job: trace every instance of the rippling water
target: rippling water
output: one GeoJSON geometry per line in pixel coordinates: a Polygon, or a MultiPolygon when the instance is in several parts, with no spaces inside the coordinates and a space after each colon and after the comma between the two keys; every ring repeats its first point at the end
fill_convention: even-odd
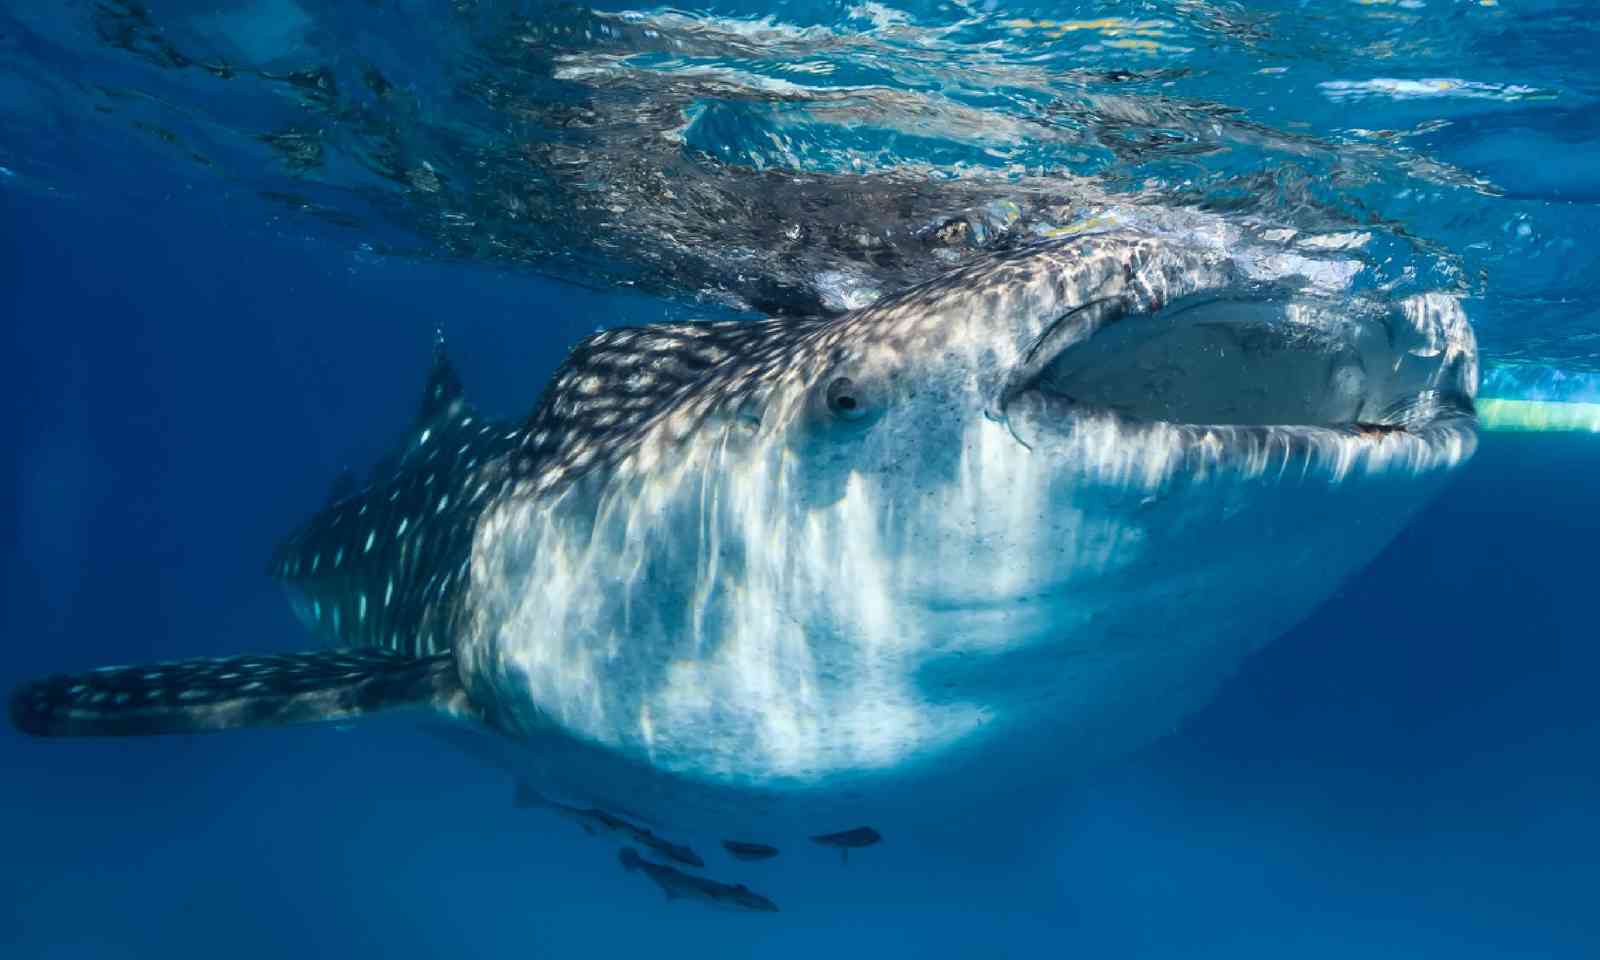
{"type": "Polygon", "coordinates": [[[592,286],[630,285],[706,308],[806,314],[844,310],[989,250],[1114,222],[1265,242],[1285,251],[1343,251],[1363,265],[1357,284],[1396,290],[1447,289],[1465,294],[1489,360],[1580,372],[1600,368],[1596,298],[1582,280],[1597,273],[1600,130],[1600,23],[1583,4],[1363,0],[1350,3],[718,3],[687,9],[484,2],[299,5],[294,0],[206,3],[105,1],[14,9],[0,15],[0,161],[8,189],[90,192],[108,155],[146,154],[232,205],[256,205],[285,230],[328,234],[356,254],[511,265],[592,286]]]}

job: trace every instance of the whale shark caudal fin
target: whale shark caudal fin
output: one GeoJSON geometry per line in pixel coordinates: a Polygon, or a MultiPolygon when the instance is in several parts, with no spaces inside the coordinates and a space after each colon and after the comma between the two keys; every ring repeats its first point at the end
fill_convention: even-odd
{"type": "Polygon", "coordinates": [[[339,649],[300,653],[185,660],[146,666],[109,667],[82,674],[53,676],[22,685],[10,697],[10,718],[21,732],[43,737],[126,736],[209,732],[240,728],[342,721],[374,713],[411,707],[463,713],[466,701],[452,654],[416,658],[376,649],[339,649]]]}

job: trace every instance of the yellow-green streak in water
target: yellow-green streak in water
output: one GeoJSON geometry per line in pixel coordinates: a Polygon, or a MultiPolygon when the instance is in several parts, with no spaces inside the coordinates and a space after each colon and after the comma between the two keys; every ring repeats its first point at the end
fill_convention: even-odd
{"type": "Polygon", "coordinates": [[[1560,402],[1490,398],[1479,398],[1475,404],[1480,430],[1499,432],[1600,432],[1600,403],[1560,402]]]}

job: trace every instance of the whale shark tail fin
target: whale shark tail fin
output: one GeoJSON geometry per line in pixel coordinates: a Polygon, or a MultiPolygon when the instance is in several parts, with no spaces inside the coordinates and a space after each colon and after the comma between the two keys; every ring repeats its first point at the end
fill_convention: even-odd
{"type": "Polygon", "coordinates": [[[375,713],[413,707],[460,714],[467,706],[452,654],[415,658],[377,649],[346,650],[185,660],[145,666],[110,667],[75,675],[56,675],[24,684],[13,692],[10,702],[10,721],[21,732],[42,737],[130,736],[209,732],[250,727],[340,722],[375,713]]]}

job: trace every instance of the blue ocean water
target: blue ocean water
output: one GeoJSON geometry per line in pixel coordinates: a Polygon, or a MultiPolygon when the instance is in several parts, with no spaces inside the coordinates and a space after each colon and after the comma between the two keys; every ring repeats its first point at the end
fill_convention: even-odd
{"type": "MultiPolygon", "coordinates": [[[[757,866],[806,873],[816,895],[774,917],[720,914],[662,900],[571,825],[514,809],[505,778],[399,726],[250,731],[215,737],[57,743],[0,735],[0,955],[21,957],[433,955],[1004,956],[1071,951],[1087,956],[1584,957],[1600,953],[1593,901],[1600,873],[1600,714],[1590,688],[1600,662],[1593,608],[1600,438],[1588,433],[1485,433],[1478,455],[1438,500],[1312,617],[1251,659],[1214,702],[1169,737],[1045,801],[999,797],[954,846],[879,863],[867,856],[757,866]]],[[[274,542],[320,504],[341,468],[362,469],[385,454],[413,411],[440,324],[471,393],[487,411],[522,413],[573,340],[602,326],[761,308],[755,284],[704,293],[726,263],[688,259],[657,275],[590,266],[624,244],[599,244],[563,261],[560,232],[451,246],[441,211],[395,205],[437,193],[364,190],[325,159],[321,171],[283,169],[257,133],[334,123],[299,99],[234,96],[94,38],[94,8],[71,6],[49,30],[23,9],[3,15],[8,114],[0,126],[0,290],[5,290],[9,437],[5,685],[91,665],[306,647],[303,631],[262,569],[274,542]],[[96,123],[96,99],[167,114],[96,123]],[[361,203],[355,223],[303,211],[361,203]],[[212,159],[194,166],[152,124],[212,159]],[[297,183],[299,213],[283,203],[280,181],[297,183]]],[[[1123,110],[1173,108],[1094,133],[1079,174],[1171,204],[1197,189],[1213,209],[1270,171],[1281,202],[1255,213],[1312,218],[1327,233],[1365,224],[1398,269],[1375,283],[1458,276],[1500,396],[1580,395],[1594,382],[1594,146],[1593,20],[1587,9],[1506,3],[1389,5],[1274,9],[1195,4],[1097,5],[1073,12],[960,7],[869,11],[863,32],[970,19],[980,47],[992,22],[1031,21],[1056,45],[1033,51],[1045,72],[1082,65],[1153,73],[1123,110]],[[1145,145],[1202,144],[1200,98],[1239,109],[1254,126],[1219,153],[1119,155],[1115,135],[1145,145]],[[1371,60],[1387,45],[1395,62],[1359,73],[1313,39],[1360,28],[1371,60]],[[1354,128],[1417,132],[1367,170],[1327,158],[1364,147],[1354,128]],[[1240,80],[1284,64],[1310,72],[1290,93],[1240,80]],[[1492,190],[1430,175],[1449,164],[1492,190]],[[1285,175],[1281,153],[1296,150],[1309,175],[1285,175]],[[1110,17],[1168,26],[1077,26],[1110,17]],[[1264,146],[1269,133],[1326,140],[1264,146]]],[[[371,34],[287,5],[228,5],[228,38],[253,37],[262,71],[285,73],[323,63],[359,88],[362,63],[326,55],[355,48],[441,114],[463,80],[422,34],[446,10],[420,4],[371,34]]],[[[933,140],[858,144],[815,130],[814,152],[954,164],[961,138],[942,125],[933,140]]],[[[845,57],[831,75],[847,83],[937,87],[899,60],[845,57]]],[[[135,52],[205,34],[202,8],[154,8],[135,52]]],[[[840,7],[701,10],[802,26],[863,19],[840,7]]],[[[694,136],[765,136],[733,97],[694,136]]],[[[464,146],[434,164],[478,197],[494,194],[494,178],[472,181],[464,146]]],[[[1024,132],[973,151],[1042,148],[1024,132]]],[[[769,301],[814,295],[797,279],[769,301]]],[[[581,202],[556,184],[551,209],[581,202]]],[[[440,132],[421,125],[393,128],[423,140],[440,132]]],[[[894,281],[895,263],[861,283],[894,281]]],[[[329,137],[326,156],[355,156],[329,137]]]]}

